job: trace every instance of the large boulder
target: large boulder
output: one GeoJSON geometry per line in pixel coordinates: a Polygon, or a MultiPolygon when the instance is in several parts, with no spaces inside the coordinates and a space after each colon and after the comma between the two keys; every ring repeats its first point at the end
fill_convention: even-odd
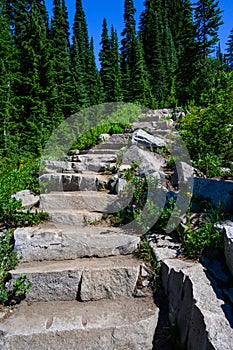
{"type": "Polygon", "coordinates": [[[17,192],[18,193],[12,195],[12,198],[14,198],[17,200],[21,200],[22,202],[22,206],[25,208],[29,208],[38,204],[39,202],[40,197],[37,195],[36,195],[29,190],[24,190],[17,192]]]}
{"type": "Polygon", "coordinates": [[[132,139],[132,143],[138,145],[136,144],[142,145],[146,147],[166,147],[166,143],[163,139],[149,134],[143,130],[141,129],[137,129],[133,134],[132,139]]]}
{"type": "Polygon", "coordinates": [[[159,169],[164,166],[165,166],[166,162],[165,158],[164,158],[160,155],[156,153],[153,153],[141,148],[136,145],[131,145],[126,151],[123,156],[122,164],[131,164],[134,162],[138,162],[138,167],[137,169],[140,175],[142,174],[146,176],[147,175],[157,173],[159,174],[158,177],[161,178],[165,177],[164,173],[159,169]]]}

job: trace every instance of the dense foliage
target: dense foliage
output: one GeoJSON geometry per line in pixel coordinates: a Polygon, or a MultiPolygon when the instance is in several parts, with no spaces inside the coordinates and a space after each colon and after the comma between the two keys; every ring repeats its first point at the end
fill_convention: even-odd
{"type": "Polygon", "coordinates": [[[104,102],[122,101],[142,104],[150,108],[190,104],[201,105],[208,104],[207,97],[215,87],[215,76],[220,72],[232,70],[232,33],[230,33],[227,45],[227,54],[223,55],[218,44],[218,30],[222,23],[219,2],[215,0],[199,0],[194,3],[189,0],[152,0],[144,2],[144,9],[140,16],[138,33],[135,17],[135,9],[133,0],[124,0],[124,26],[120,40],[114,27],[108,30],[107,20],[104,19],[101,39],[100,62],[100,70],[97,69],[94,53],[93,39],[89,38],[87,23],[81,0],[77,0],[71,36],[67,9],[65,0],[53,0],[53,12],[50,21],[44,1],[29,0],[11,1],[1,0],[0,5],[0,97],[0,149],[9,154],[15,149],[30,152],[39,156],[51,132],[66,118],[84,108],[104,102]]]}

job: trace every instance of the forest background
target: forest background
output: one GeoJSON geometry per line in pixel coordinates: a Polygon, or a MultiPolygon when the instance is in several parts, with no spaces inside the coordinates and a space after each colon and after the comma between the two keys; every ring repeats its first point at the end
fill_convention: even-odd
{"type": "MultiPolygon", "coordinates": [[[[97,68],[93,39],[89,35],[86,17],[81,0],[76,0],[73,25],[70,25],[66,0],[53,0],[52,14],[48,15],[45,0],[1,0],[0,4],[0,151],[2,168],[1,175],[6,169],[26,169],[41,156],[44,147],[52,132],[69,116],[88,107],[108,102],[126,102],[153,108],[174,108],[179,106],[190,112],[180,124],[180,132],[189,150],[193,163],[209,176],[224,175],[224,167],[232,173],[233,75],[233,29],[230,31],[225,52],[221,51],[219,40],[219,28],[223,25],[221,9],[217,0],[199,0],[194,3],[187,0],[146,0],[136,26],[134,0],[124,0],[123,29],[120,34],[104,17],[102,24],[99,57],[100,67],[97,68]]],[[[29,180],[23,186],[30,187],[29,180]]],[[[86,122],[80,118],[80,125],[86,122]]]]}

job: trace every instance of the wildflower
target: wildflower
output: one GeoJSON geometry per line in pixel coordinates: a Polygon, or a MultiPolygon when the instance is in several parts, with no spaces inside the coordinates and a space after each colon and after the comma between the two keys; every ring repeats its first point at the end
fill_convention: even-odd
{"type": "Polygon", "coordinates": [[[132,208],[136,208],[136,204],[134,204],[133,203],[132,208]]]}

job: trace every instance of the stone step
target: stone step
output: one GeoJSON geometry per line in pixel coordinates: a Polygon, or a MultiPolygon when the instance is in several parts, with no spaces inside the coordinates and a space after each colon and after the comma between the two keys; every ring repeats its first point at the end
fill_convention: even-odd
{"type": "Polygon", "coordinates": [[[119,228],[92,226],[83,227],[54,224],[45,222],[37,226],[22,228],[17,228],[14,232],[15,245],[14,249],[22,257],[24,262],[47,260],[47,261],[54,260],[76,259],[83,257],[101,257],[131,254],[138,246],[140,238],[136,236],[128,234],[119,228]]]}
{"type": "Polygon", "coordinates": [[[86,226],[90,224],[94,224],[98,222],[102,219],[102,214],[97,212],[90,212],[86,210],[76,210],[65,209],[61,210],[47,210],[47,212],[49,216],[49,220],[54,223],[57,224],[67,225],[86,226]]]}
{"type": "Polygon", "coordinates": [[[56,261],[47,261],[39,262],[21,263],[15,270],[11,271],[13,282],[18,276],[27,275],[27,281],[32,283],[30,291],[26,296],[26,301],[69,301],[73,300],[86,301],[105,299],[113,299],[121,297],[128,297],[133,296],[137,283],[140,271],[140,260],[136,259],[131,256],[100,258],[84,258],[72,260],[56,261]]]}
{"type": "Polygon", "coordinates": [[[86,350],[151,350],[154,334],[158,321],[159,310],[153,302],[152,298],[124,298],[116,300],[104,300],[80,303],[75,301],[61,302],[53,302],[23,303],[14,310],[8,318],[3,319],[0,325],[0,348],[6,350],[24,350],[28,349],[39,350],[43,349],[58,350],[75,350],[79,349],[86,350]]]}
{"type": "Polygon", "coordinates": [[[78,155],[78,159],[82,162],[80,163],[88,163],[92,162],[97,163],[95,162],[104,163],[115,163],[117,160],[117,156],[115,153],[111,154],[100,154],[90,153],[88,152],[87,154],[83,155],[78,155]]]}
{"type": "Polygon", "coordinates": [[[107,184],[108,180],[107,176],[100,175],[87,173],[83,174],[65,173],[48,173],[40,176],[39,181],[40,179],[40,187],[43,192],[60,191],[60,192],[65,191],[97,191],[100,183],[104,183],[107,184]]]}
{"type": "Polygon", "coordinates": [[[118,212],[121,210],[130,202],[132,193],[127,195],[129,196],[124,197],[120,197],[116,195],[108,194],[106,192],[88,191],[78,192],[52,192],[48,194],[40,194],[40,207],[46,211],[51,209],[54,210],[68,209],[73,210],[84,210],[100,212],[105,213],[109,213],[118,212]]]}
{"type": "Polygon", "coordinates": [[[101,154],[105,155],[114,156],[116,155],[116,151],[115,149],[107,148],[94,148],[89,150],[88,151],[88,155],[94,154],[97,155],[103,155],[101,154]]]}
{"type": "Polygon", "coordinates": [[[115,162],[111,163],[107,162],[99,162],[99,161],[83,163],[79,162],[75,162],[55,161],[47,161],[46,164],[41,171],[42,174],[53,173],[64,173],[68,172],[79,173],[83,173],[89,171],[95,172],[98,173],[102,172],[106,169],[113,168],[117,165],[116,164],[115,162]]]}

